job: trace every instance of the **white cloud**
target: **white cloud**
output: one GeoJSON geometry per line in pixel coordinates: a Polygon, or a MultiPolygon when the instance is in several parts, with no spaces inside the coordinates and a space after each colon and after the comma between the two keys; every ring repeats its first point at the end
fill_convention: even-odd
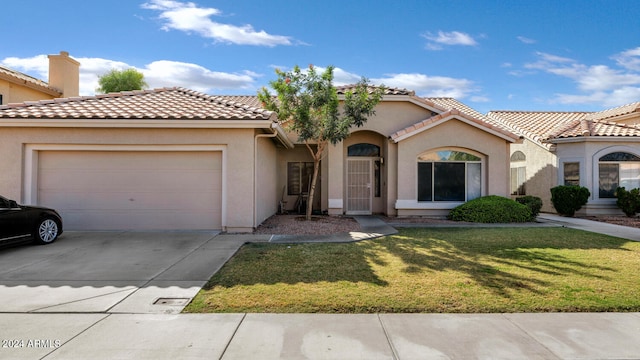
{"type": "Polygon", "coordinates": [[[47,79],[48,75],[48,70],[49,64],[47,55],[38,55],[30,58],[26,58],[8,57],[0,61],[0,65],[1,64],[12,69],[20,71],[31,75],[32,76],[43,79],[47,79]]]}
{"type": "Polygon", "coordinates": [[[537,42],[536,40],[522,36],[517,36],[517,39],[521,42],[525,44],[533,44],[537,42]]]}
{"type": "Polygon", "coordinates": [[[605,107],[618,106],[623,104],[637,101],[640,97],[640,48],[625,51],[612,57],[621,68],[617,69],[606,65],[590,65],[582,64],[572,59],[541,52],[535,53],[539,60],[523,65],[528,69],[537,70],[573,80],[580,94],[556,94],[552,102],[567,104],[590,104],[598,103],[605,107]]]}
{"type": "Polygon", "coordinates": [[[144,69],[140,69],[150,87],[166,87],[179,86],[203,92],[208,92],[214,89],[224,90],[233,89],[247,89],[253,86],[257,74],[247,71],[240,73],[228,73],[212,71],[201,66],[195,64],[163,60],[159,60],[146,65],[144,69]]]}
{"type": "Polygon", "coordinates": [[[450,46],[456,45],[469,46],[473,46],[478,45],[476,41],[473,37],[468,34],[462,32],[456,31],[448,32],[438,31],[438,33],[434,34],[430,32],[421,35],[429,41],[426,46],[427,49],[432,50],[441,50],[443,47],[443,45],[450,46]]]}
{"type": "Polygon", "coordinates": [[[383,84],[390,87],[406,88],[415,91],[418,96],[435,97],[451,97],[462,100],[477,90],[473,82],[469,80],[438,76],[432,76],[416,73],[404,73],[402,74],[389,74],[384,78],[371,79],[371,82],[377,84],[383,84]]]}
{"type": "MultiPolygon", "coordinates": [[[[123,62],[99,58],[74,58],[81,63],[80,72],[80,95],[93,95],[98,85],[98,78],[113,69],[121,70],[133,68],[141,72],[150,88],[179,86],[206,93],[218,90],[243,90],[252,89],[256,80],[261,75],[248,71],[244,71],[236,73],[229,73],[213,71],[196,64],[164,60],[155,61],[140,68],[123,62]]],[[[0,64],[47,81],[48,77],[48,59],[46,55],[40,55],[30,58],[8,58],[0,60],[0,64]]]]}
{"type": "Polygon", "coordinates": [[[279,35],[273,35],[268,33],[263,30],[257,32],[250,24],[240,26],[216,22],[211,20],[212,16],[221,15],[223,12],[218,9],[206,7],[199,7],[193,2],[183,2],[168,0],[151,0],[141,5],[142,8],[157,11],[161,11],[159,17],[164,23],[162,29],[168,31],[172,29],[182,31],[189,33],[193,32],[198,34],[203,37],[212,39],[217,42],[237,44],[242,45],[251,45],[272,47],[280,45],[293,45],[291,37],[279,35]]]}
{"type": "Polygon", "coordinates": [[[640,71],[640,47],[625,51],[615,55],[612,58],[621,66],[629,70],[636,71],[640,71]]]}

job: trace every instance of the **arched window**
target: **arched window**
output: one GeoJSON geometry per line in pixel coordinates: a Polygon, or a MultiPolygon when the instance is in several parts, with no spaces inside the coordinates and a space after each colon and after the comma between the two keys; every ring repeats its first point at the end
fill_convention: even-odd
{"type": "Polygon", "coordinates": [[[467,201],[481,196],[482,182],[482,165],[481,158],[476,155],[456,150],[438,150],[424,153],[418,156],[418,201],[467,201]]]}
{"type": "Polygon", "coordinates": [[[511,156],[510,160],[511,162],[510,170],[511,184],[511,195],[526,195],[526,189],[525,185],[526,181],[526,158],[525,154],[521,151],[515,151],[511,156]]]}
{"type": "Polygon", "coordinates": [[[615,192],[618,187],[624,187],[628,190],[635,188],[640,188],[640,158],[636,155],[624,152],[615,152],[602,156],[599,160],[599,198],[615,198],[615,192]]]}
{"type": "Polygon", "coordinates": [[[354,156],[375,157],[380,157],[380,147],[372,144],[364,143],[358,143],[348,147],[348,156],[354,156]]]}

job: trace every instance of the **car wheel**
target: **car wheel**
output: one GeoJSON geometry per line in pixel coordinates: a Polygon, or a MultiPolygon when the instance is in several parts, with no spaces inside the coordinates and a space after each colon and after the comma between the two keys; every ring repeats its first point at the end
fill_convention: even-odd
{"type": "Polygon", "coordinates": [[[55,241],[57,237],[59,232],[59,228],[58,223],[54,220],[50,218],[45,218],[39,222],[36,229],[35,238],[36,242],[40,244],[47,244],[51,243],[55,241]]]}

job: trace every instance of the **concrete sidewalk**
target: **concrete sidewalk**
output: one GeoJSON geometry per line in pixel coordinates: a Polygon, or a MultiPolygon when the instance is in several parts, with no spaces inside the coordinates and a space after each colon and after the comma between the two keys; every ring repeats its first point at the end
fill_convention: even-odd
{"type": "Polygon", "coordinates": [[[640,313],[542,313],[538,314],[242,314],[186,314],[172,315],[150,314],[0,314],[0,337],[3,341],[0,353],[2,359],[273,359],[580,359],[636,359],[640,357],[640,313]]]}
{"type": "Polygon", "coordinates": [[[538,215],[538,221],[542,221],[543,223],[554,224],[565,227],[603,234],[612,236],[636,241],[640,241],[640,229],[601,222],[578,218],[570,217],[565,217],[553,214],[543,213],[538,215]]]}

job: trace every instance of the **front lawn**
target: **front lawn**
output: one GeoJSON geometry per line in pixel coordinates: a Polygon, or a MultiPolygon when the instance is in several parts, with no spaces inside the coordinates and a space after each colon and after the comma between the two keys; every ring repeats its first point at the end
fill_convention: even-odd
{"type": "Polygon", "coordinates": [[[577,311],[640,311],[640,243],[582,231],[564,228],[425,228],[421,229],[403,229],[396,235],[358,243],[338,244],[251,244],[243,247],[208,283],[184,312],[361,313],[391,312],[460,313],[577,311]]]}

